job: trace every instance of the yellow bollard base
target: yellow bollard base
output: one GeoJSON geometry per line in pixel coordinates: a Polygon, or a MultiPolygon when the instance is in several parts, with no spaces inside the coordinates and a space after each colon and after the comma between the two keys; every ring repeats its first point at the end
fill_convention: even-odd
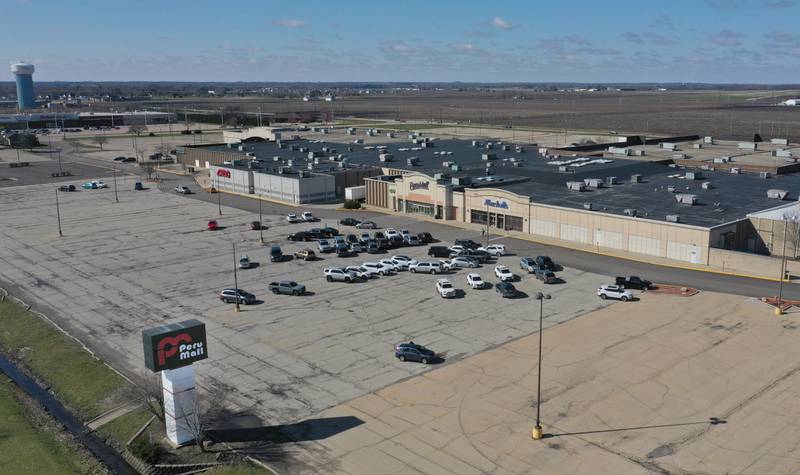
{"type": "Polygon", "coordinates": [[[778,316],[782,315],[783,313],[782,309],[779,307],[775,307],[774,312],[775,315],[778,316]]]}
{"type": "Polygon", "coordinates": [[[532,438],[535,440],[539,440],[543,438],[543,431],[541,427],[537,426],[532,429],[532,438]]]}

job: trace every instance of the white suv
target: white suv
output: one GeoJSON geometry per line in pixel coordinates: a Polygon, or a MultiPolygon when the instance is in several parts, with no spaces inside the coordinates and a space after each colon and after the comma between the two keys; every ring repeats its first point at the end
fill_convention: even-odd
{"type": "Polygon", "coordinates": [[[512,271],[506,266],[499,265],[495,267],[495,274],[497,278],[504,282],[507,281],[514,281],[514,275],[512,271]]]}
{"type": "Polygon", "coordinates": [[[612,298],[622,300],[623,302],[633,300],[633,294],[629,291],[625,289],[621,286],[615,285],[602,285],[597,291],[597,295],[602,299],[612,298]]]}
{"type": "Polygon", "coordinates": [[[385,235],[387,239],[391,238],[394,236],[400,236],[400,234],[393,228],[388,228],[384,231],[384,235],[385,235]]]}
{"type": "Polygon", "coordinates": [[[501,244],[494,244],[479,248],[478,249],[486,252],[492,256],[501,256],[505,255],[506,251],[505,246],[501,244]]]}
{"type": "Polygon", "coordinates": [[[468,274],[466,279],[469,286],[474,289],[481,289],[485,288],[487,283],[483,280],[479,274],[475,273],[468,274]]]}
{"type": "Polygon", "coordinates": [[[442,272],[442,267],[441,263],[434,261],[412,261],[409,265],[409,271],[413,273],[418,273],[416,272],[434,274],[442,272]]]}
{"type": "Polygon", "coordinates": [[[301,216],[303,221],[308,222],[314,222],[317,220],[316,219],[311,212],[303,212],[301,216]]]}
{"type": "Polygon", "coordinates": [[[354,272],[358,278],[363,279],[371,279],[379,274],[374,270],[372,270],[362,266],[351,266],[345,268],[345,271],[350,272],[354,272]]]}
{"type": "Polygon", "coordinates": [[[394,270],[383,263],[377,262],[364,262],[362,266],[377,273],[382,276],[390,274],[394,270]]]}
{"type": "Polygon", "coordinates": [[[288,213],[286,218],[288,223],[297,223],[301,221],[295,214],[290,213],[289,215],[288,213]]]}
{"type": "Polygon", "coordinates": [[[324,274],[328,282],[336,281],[351,282],[355,281],[357,277],[355,272],[345,270],[341,268],[335,267],[330,268],[324,268],[324,274]]]}
{"type": "Polygon", "coordinates": [[[450,298],[455,297],[456,293],[456,289],[452,285],[448,279],[438,279],[436,283],[436,289],[439,294],[444,298],[450,298]]]}

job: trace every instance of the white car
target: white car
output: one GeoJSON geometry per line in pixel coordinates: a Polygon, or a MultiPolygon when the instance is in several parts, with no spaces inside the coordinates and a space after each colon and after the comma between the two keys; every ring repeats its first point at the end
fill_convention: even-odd
{"type": "Polygon", "coordinates": [[[452,266],[458,268],[475,268],[479,267],[480,263],[476,260],[466,256],[458,256],[451,259],[452,266]]]}
{"type": "Polygon", "coordinates": [[[394,236],[399,236],[399,232],[392,228],[388,228],[384,231],[384,235],[385,235],[387,239],[391,238],[394,236]]]}
{"type": "Polygon", "coordinates": [[[494,270],[496,277],[502,281],[514,281],[514,275],[510,269],[506,266],[498,265],[500,266],[496,266],[494,270]]]}
{"type": "Polygon", "coordinates": [[[408,263],[412,262],[412,260],[410,257],[403,255],[393,255],[391,258],[392,260],[397,261],[404,261],[408,263]]]}
{"type": "Polygon", "coordinates": [[[291,214],[287,214],[286,218],[288,223],[296,223],[301,222],[301,219],[298,218],[297,215],[290,213],[291,214]]]}
{"type": "Polygon", "coordinates": [[[189,194],[191,193],[190,189],[186,186],[182,186],[180,185],[175,187],[175,192],[181,194],[189,194]]]}
{"type": "Polygon", "coordinates": [[[101,188],[107,188],[107,184],[106,184],[102,181],[92,181],[93,184],[96,184],[96,188],[100,189],[101,188]]]}
{"type": "Polygon", "coordinates": [[[465,251],[467,249],[463,246],[459,245],[454,245],[448,248],[451,253],[460,253],[465,251]]]}
{"type": "Polygon", "coordinates": [[[327,252],[332,252],[335,250],[335,246],[331,241],[324,239],[318,241],[318,247],[319,251],[324,253],[327,252]]]}
{"type": "Polygon", "coordinates": [[[478,249],[486,252],[492,256],[505,256],[506,252],[505,246],[501,244],[493,244],[488,246],[478,248],[478,249]]]}
{"type": "Polygon", "coordinates": [[[350,266],[343,269],[346,271],[355,273],[358,278],[365,279],[370,279],[378,275],[376,271],[368,269],[362,266],[350,266]]]}
{"type": "Polygon", "coordinates": [[[246,254],[242,254],[239,260],[239,264],[238,265],[240,269],[247,269],[251,267],[251,262],[249,258],[246,254]]]}
{"type": "Polygon", "coordinates": [[[355,281],[357,277],[356,273],[351,271],[336,267],[330,268],[324,268],[324,274],[328,282],[336,281],[351,282],[355,281]]]}
{"type": "MultiPolygon", "coordinates": [[[[404,260],[400,260],[393,258],[387,259],[395,266],[395,270],[399,271],[404,270],[408,270],[409,264],[410,261],[404,260]]],[[[384,263],[385,260],[380,261],[384,263]]]]}
{"type": "Polygon", "coordinates": [[[432,274],[441,273],[443,269],[441,263],[436,261],[412,261],[409,265],[409,271],[412,273],[428,273],[432,274]]]}
{"type": "Polygon", "coordinates": [[[601,299],[605,299],[610,298],[617,299],[625,301],[633,300],[634,297],[632,293],[621,286],[617,285],[603,285],[597,290],[597,294],[601,299]]]}
{"type": "Polygon", "coordinates": [[[317,219],[313,216],[311,212],[303,212],[301,216],[302,220],[302,221],[309,222],[315,222],[316,220],[317,219]]]}
{"type": "Polygon", "coordinates": [[[366,262],[361,265],[368,269],[373,270],[379,274],[379,275],[384,276],[392,273],[393,269],[386,265],[382,263],[378,262],[366,262]]]}
{"type": "Polygon", "coordinates": [[[456,289],[452,285],[448,279],[438,279],[436,283],[436,289],[440,296],[444,298],[450,298],[455,297],[456,293],[456,289]]]}
{"type": "Polygon", "coordinates": [[[459,268],[452,261],[452,260],[447,259],[449,260],[439,260],[442,270],[447,271],[453,270],[459,268]]]}
{"type": "Polygon", "coordinates": [[[408,246],[417,246],[421,245],[421,242],[417,236],[409,235],[403,235],[404,241],[408,246]]]}
{"type": "Polygon", "coordinates": [[[483,280],[479,274],[475,273],[469,273],[466,279],[469,286],[474,289],[482,289],[486,287],[487,283],[483,280]]]}
{"type": "Polygon", "coordinates": [[[395,272],[399,270],[399,268],[392,259],[382,259],[378,261],[380,262],[378,263],[382,264],[390,269],[395,272]]]}
{"type": "Polygon", "coordinates": [[[411,236],[411,234],[409,230],[401,229],[400,232],[401,237],[402,237],[405,239],[407,236],[411,236]]]}

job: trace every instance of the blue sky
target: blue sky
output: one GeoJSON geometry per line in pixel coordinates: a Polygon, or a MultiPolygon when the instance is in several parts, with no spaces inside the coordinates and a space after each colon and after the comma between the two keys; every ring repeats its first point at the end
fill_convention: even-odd
{"type": "MultiPolygon", "coordinates": [[[[24,59],[37,65],[36,80],[332,81],[647,82],[800,83],[800,0],[614,0],[511,1],[403,0],[393,2],[344,0],[332,1],[191,1],[177,0],[89,1],[1,0],[4,16],[0,56],[7,64],[24,59]]],[[[7,67],[0,79],[13,79],[7,67]]]]}

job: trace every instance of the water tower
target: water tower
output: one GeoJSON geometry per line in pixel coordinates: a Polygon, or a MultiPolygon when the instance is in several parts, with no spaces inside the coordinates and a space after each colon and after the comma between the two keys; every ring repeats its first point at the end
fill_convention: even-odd
{"type": "Polygon", "coordinates": [[[20,110],[31,109],[35,108],[36,104],[32,76],[34,72],[34,65],[25,63],[16,63],[11,65],[11,71],[15,76],[18,101],[18,106],[20,110]]]}

